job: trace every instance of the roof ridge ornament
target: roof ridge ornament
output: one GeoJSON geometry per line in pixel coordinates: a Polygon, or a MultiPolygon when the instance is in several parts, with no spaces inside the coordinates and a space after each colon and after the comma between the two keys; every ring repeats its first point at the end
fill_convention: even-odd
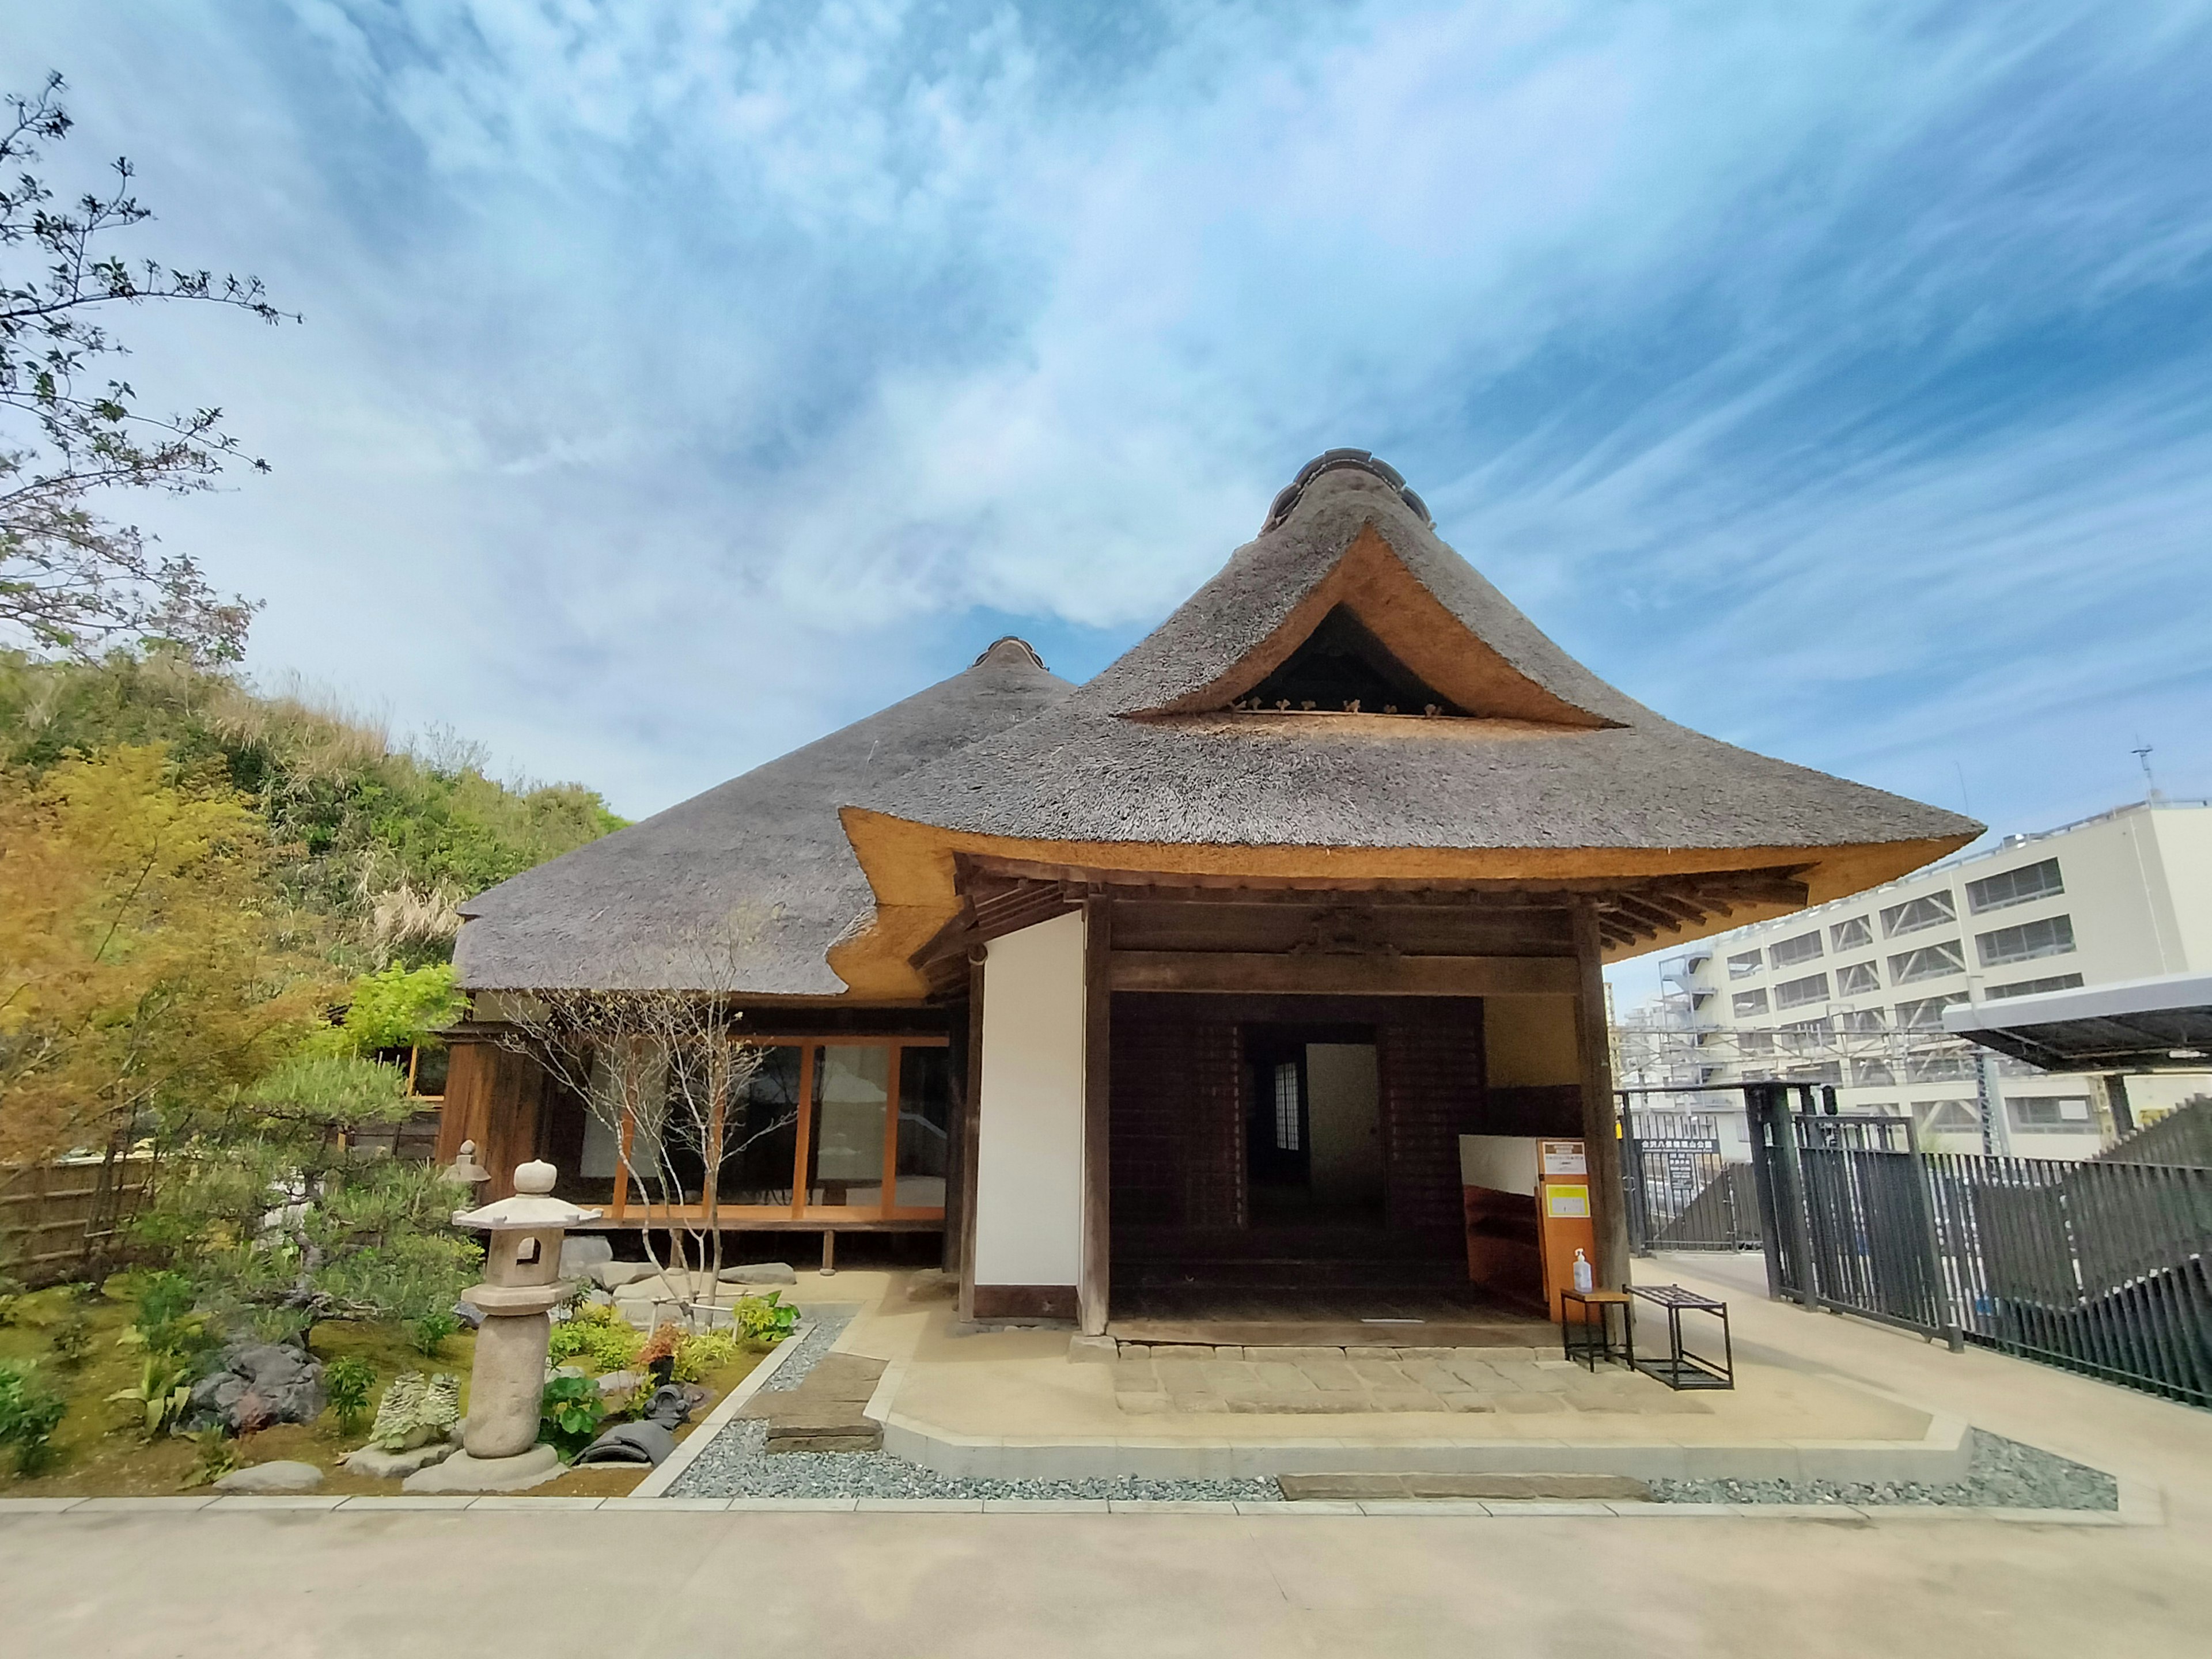
{"type": "Polygon", "coordinates": [[[1011,646],[1018,649],[1040,670],[1049,672],[1037,650],[1025,639],[1010,634],[994,640],[975,659],[971,667],[981,666],[1003,647],[1011,646]]]}
{"type": "Polygon", "coordinates": [[[1330,449],[1303,465],[1291,483],[1275,496],[1261,531],[1263,535],[1283,522],[1296,507],[1306,487],[1316,478],[1331,471],[1354,470],[1364,471],[1390,485],[1425,524],[1433,526],[1433,517],[1419,495],[1413,490],[1395,467],[1364,450],[1342,447],[1330,449]]]}

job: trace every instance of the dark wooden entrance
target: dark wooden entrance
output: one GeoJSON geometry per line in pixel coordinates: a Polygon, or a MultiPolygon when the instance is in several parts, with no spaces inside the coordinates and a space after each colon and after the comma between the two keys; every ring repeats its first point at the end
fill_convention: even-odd
{"type": "Polygon", "coordinates": [[[1457,1136],[1492,1128],[1485,1081],[1482,1001],[1470,998],[1269,996],[1121,993],[1113,996],[1110,1122],[1112,1249],[1110,1329],[1135,1340],[1236,1341],[1219,1330],[1234,1324],[1251,1340],[1437,1344],[1446,1338],[1424,1325],[1511,1326],[1525,1341],[1526,1326],[1466,1284],[1457,1136]],[[1372,1044],[1381,1178],[1372,1203],[1315,1197],[1309,1146],[1283,1146],[1311,1132],[1310,1099],[1285,1104],[1271,1091],[1314,1046],[1352,1048],[1372,1044]],[[1301,1133],[1278,1133],[1296,1115],[1301,1133]]]}

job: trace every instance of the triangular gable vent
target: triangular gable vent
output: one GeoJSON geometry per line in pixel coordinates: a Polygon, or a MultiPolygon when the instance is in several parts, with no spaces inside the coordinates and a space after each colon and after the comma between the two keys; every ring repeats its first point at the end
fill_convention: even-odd
{"type": "Polygon", "coordinates": [[[1244,698],[1231,706],[1250,711],[1299,712],[1464,716],[1466,712],[1409,669],[1346,605],[1339,605],[1330,611],[1301,644],[1244,698]]]}
{"type": "Polygon", "coordinates": [[[1407,567],[1371,522],[1358,532],[1340,558],[1269,634],[1208,683],[1164,704],[1123,711],[1135,718],[1224,713],[1420,717],[1502,720],[1589,730],[1620,723],[1574,704],[1535,681],[1457,617],[1407,567]]]}

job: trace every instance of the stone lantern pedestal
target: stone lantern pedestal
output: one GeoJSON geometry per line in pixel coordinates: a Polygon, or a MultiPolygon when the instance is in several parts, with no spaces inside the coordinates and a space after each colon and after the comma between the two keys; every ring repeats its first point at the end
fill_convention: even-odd
{"type": "Polygon", "coordinates": [[[554,1448],[538,1442],[552,1310],[568,1298],[574,1287],[556,1276],[566,1229],[598,1214],[550,1196],[557,1172],[550,1163],[531,1162],[515,1170],[514,1196],[453,1217],[457,1224],[489,1231],[484,1280],[465,1296],[484,1316],[477,1334],[461,1452],[407,1478],[405,1490],[427,1492],[504,1492],[528,1488],[554,1478],[562,1468],[554,1448]]]}

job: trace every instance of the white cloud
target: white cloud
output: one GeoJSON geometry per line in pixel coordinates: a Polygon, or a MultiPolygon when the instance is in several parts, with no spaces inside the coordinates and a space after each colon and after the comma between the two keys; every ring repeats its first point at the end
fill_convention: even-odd
{"type": "Polygon", "coordinates": [[[1784,753],[1916,783],[1963,741],[2027,759],[2004,711],[2024,648],[2062,657],[2039,680],[2078,707],[2195,660],[2173,606],[2145,603],[2201,557],[2202,372],[2120,359],[2107,319],[2203,291],[2209,226],[2190,94],[2206,60],[2202,7],[2125,20],[2025,5],[1981,16],[1884,7],[1723,12],[1551,4],[1164,9],[934,6],[301,0],[277,12],[87,6],[42,18],[20,49],[73,73],[88,155],[131,149],[164,216],[160,245],[261,270],[308,325],[246,342],[222,320],[131,319],[151,377],[219,390],[279,474],[149,519],[270,603],[256,656],[390,702],[400,724],[453,723],[540,775],[580,775],[646,811],[962,665],[949,643],[974,607],[1127,633],[1210,574],[1300,459],[1330,443],[1373,445],[1408,471],[1463,548],[1572,645],[1664,708],[1784,753]],[[1872,583],[1910,609],[1847,658],[1820,639],[1872,583]],[[2052,598],[2101,609],[2095,653],[2049,625],[2052,598]],[[1752,659],[1783,679],[1780,693],[1740,700],[1713,665],[1752,659]]]}

